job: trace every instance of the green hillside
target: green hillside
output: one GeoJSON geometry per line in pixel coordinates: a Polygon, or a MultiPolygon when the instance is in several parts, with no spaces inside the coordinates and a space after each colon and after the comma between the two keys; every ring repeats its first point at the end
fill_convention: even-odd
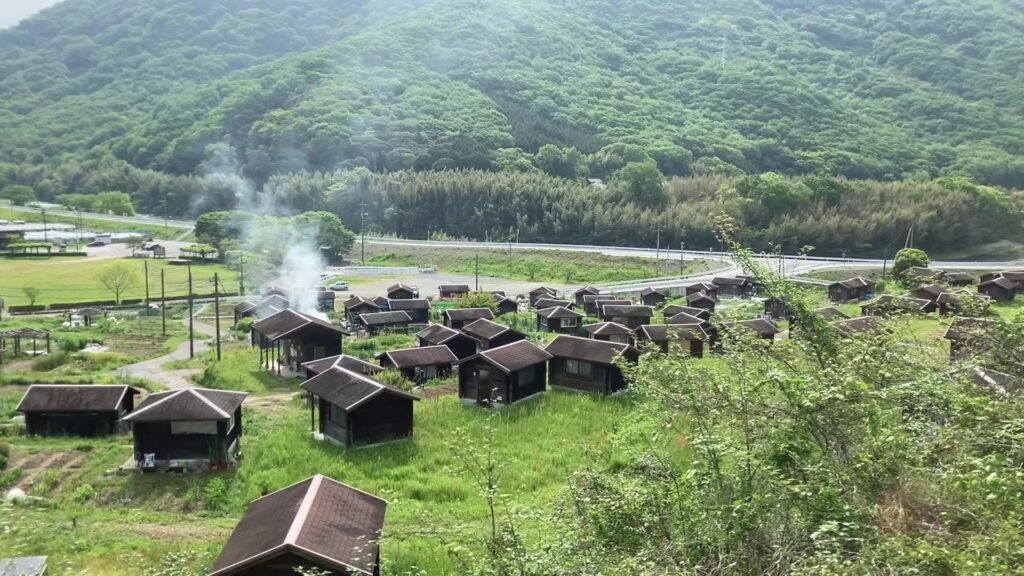
{"type": "MultiPolygon", "coordinates": [[[[105,150],[133,166],[185,176],[209,167],[209,145],[227,142],[248,176],[261,183],[274,173],[367,166],[375,170],[503,167],[550,144],[592,154],[615,142],[644,147],[667,175],[774,171],[789,174],[828,172],[852,178],[894,179],[933,176],[955,169],[991,185],[1024,186],[1024,5],[1018,1],[861,0],[838,2],[725,0],[721,1],[467,0],[360,0],[158,1],[126,4],[117,0],[70,0],[0,35],[0,156],[19,164],[60,164],[74,157],[100,158],[105,150]]],[[[587,175],[608,176],[591,163],[587,175]]]]}

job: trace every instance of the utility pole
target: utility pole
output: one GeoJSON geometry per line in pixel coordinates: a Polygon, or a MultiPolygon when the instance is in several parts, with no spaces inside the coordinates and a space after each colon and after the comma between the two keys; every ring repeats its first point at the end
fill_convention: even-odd
{"type": "Polygon", "coordinates": [[[244,296],[245,292],[244,285],[244,251],[240,250],[239,253],[239,294],[244,296]]]}
{"type": "Polygon", "coordinates": [[[148,271],[148,260],[144,260],[144,271],[145,293],[145,305],[147,313],[147,317],[150,304],[149,280],[148,271]]]}
{"type": "Polygon", "coordinates": [[[513,260],[513,256],[512,237],[510,233],[509,240],[509,266],[508,270],[509,278],[512,279],[513,260]]]}
{"type": "Polygon", "coordinates": [[[683,276],[684,272],[684,258],[685,242],[681,241],[680,244],[680,276],[683,276]]]}
{"type": "Polygon", "coordinates": [[[655,277],[660,277],[660,272],[659,268],[660,260],[660,234],[661,230],[660,225],[656,231],[657,236],[656,245],[656,258],[655,273],[655,277]]]}
{"type": "Polygon", "coordinates": [[[161,284],[161,311],[162,331],[162,335],[166,336],[166,306],[165,283],[165,270],[161,268],[160,272],[161,284]]]}
{"type": "Polygon", "coordinates": [[[214,273],[215,301],[215,316],[216,346],[217,361],[221,361],[221,338],[219,296],[219,277],[218,273],[214,273]]]}
{"type": "Polygon", "coordinates": [[[46,211],[45,207],[41,207],[43,223],[44,242],[48,241],[48,235],[47,224],[46,211]]]}
{"type": "Polygon", "coordinates": [[[168,204],[167,193],[165,189],[164,194],[164,199],[163,203],[164,213],[164,222],[165,236],[168,236],[168,204]]]}
{"type": "Polygon", "coordinates": [[[188,268],[188,293],[189,335],[189,346],[190,358],[194,358],[194,311],[193,288],[191,266],[189,263],[188,268]]]}
{"type": "Polygon", "coordinates": [[[479,292],[479,253],[477,253],[475,257],[475,291],[479,292]]]}
{"type": "Polygon", "coordinates": [[[365,214],[366,216],[365,207],[365,200],[360,205],[360,217],[361,221],[360,226],[360,232],[361,238],[360,242],[361,246],[361,264],[365,266],[365,214]]]}

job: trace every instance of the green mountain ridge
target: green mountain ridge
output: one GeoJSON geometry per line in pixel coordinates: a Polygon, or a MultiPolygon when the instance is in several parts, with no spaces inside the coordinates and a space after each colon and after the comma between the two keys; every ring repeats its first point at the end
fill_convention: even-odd
{"type": "Polygon", "coordinates": [[[0,35],[0,154],[21,163],[54,163],[97,149],[109,151],[137,167],[188,175],[200,169],[210,144],[230,143],[248,175],[261,183],[274,173],[366,166],[376,169],[495,168],[499,150],[517,148],[531,154],[545,144],[573,146],[588,154],[615,142],[669,148],[683,157],[668,173],[717,170],[798,174],[828,172],[853,178],[900,179],[960,170],[987,184],[1024,186],[1024,39],[1024,5],[1016,1],[973,0],[966,2],[882,0],[824,4],[793,0],[703,2],[547,0],[500,2],[469,0],[211,2],[173,0],[125,5],[112,0],[69,0],[0,35]]]}

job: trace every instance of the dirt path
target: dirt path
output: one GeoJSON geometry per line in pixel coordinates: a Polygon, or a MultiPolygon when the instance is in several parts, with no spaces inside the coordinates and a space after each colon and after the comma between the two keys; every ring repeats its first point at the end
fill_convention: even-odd
{"type": "MultiPolygon", "coordinates": [[[[166,363],[177,360],[183,360],[189,358],[189,341],[184,341],[176,349],[166,355],[121,367],[116,371],[119,375],[144,379],[160,383],[165,387],[172,390],[195,387],[192,377],[200,373],[200,369],[191,368],[176,370],[168,370],[161,368],[166,363]]],[[[202,307],[194,312],[194,319],[193,326],[196,334],[213,338],[217,334],[214,327],[199,320],[198,315],[202,312],[202,307]]],[[[210,348],[210,344],[204,340],[196,339],[194,345],[196,354],[201,353],[210,348]]],[[[187,324],[187,318],[182,321],[187,324]]]]}
{"type": "Polygon", "coordinates": [[[50,470],[59,470],[59,477],[56,482],[56,486],[66,480],[83,465],[86,456],[81,452],[58,451],[47,451],[33,454],[18,452],[13,453],[9,469],[19,468],[23,473],[13,487],[29,492],[36,483],[50,470]]]}

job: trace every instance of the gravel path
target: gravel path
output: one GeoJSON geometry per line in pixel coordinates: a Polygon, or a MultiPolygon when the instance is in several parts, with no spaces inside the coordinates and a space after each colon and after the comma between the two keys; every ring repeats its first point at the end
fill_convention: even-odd
{"type": "MultiPolygon", "coordinates": [[[[161,366],[169,362],[189,358],[189,344],[187,340],[179,345],[170,353],[159,357],[121,367],[116,371],[119,375],[143,379],[158,382],[168,389],[172,390],[195,387],[192,377],[202,371],[195,368],[172,370],[162,369],[161,366]]],[[[199,336],[214,337],[216,332],[214,327],[194,318],[194,331],[199,336]]],[[[195,349],[196,355],[210,349],[210,344],[205,340],[196,338],[195,343],[195,349]]],[[[194,316],[198,316],[204,307],[200,307],[194,311],[194,316]]],[[[188,318],[182,320],[187,326],[188,318]]]]}

